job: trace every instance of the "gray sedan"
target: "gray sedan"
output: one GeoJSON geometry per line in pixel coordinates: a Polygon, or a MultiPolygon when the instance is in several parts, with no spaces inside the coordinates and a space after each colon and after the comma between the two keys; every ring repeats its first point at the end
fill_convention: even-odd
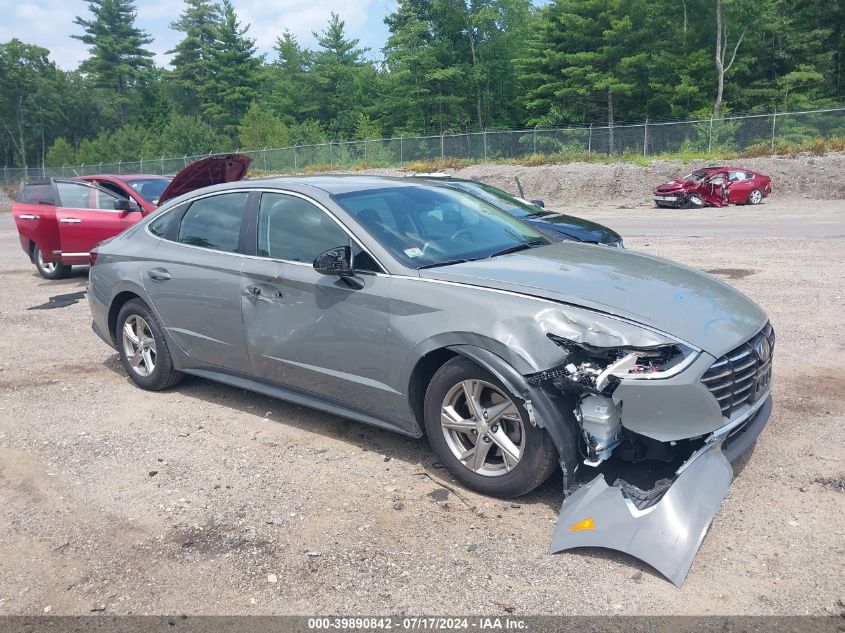
{"type": "Polygon", "coordinates": [[[118,351],[127,373],[139,387],[156,391],[175,385],[186,372],[417,437],[425,436],[448,471],[469,489],[508,498],[530,492],[560,468],[566,497],[552,543],[554,551],[583,545],[613,547],[642,558],[680,584],[733,476],[730,462],[754,443],[772,409],[769,392],[774,334],[763,311],[738,291],[703,273],[652,256],[571,242],[553,243],[540,232],[478,198],[437,183],[361,176],[328,176],[241,181],[187,193],[93,251],[89,295],[95,332],[118,351]],[[644,463],[650,467],[607,484],[603,472],[644,463]]]}

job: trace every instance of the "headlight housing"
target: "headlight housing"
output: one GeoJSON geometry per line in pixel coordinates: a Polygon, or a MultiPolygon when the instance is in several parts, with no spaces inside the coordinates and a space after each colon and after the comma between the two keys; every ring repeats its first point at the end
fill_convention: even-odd
{"type": "Polygon", "coordinates": [[[563,386],[580,387],[594,393],[609,395],[622,380],[646,380],[665,379],[676,375],[693,363],[700,352],[680,343],[672,343],[640,348],[627,346],[603,348],[575,342],[550,333],[546,336],[554,343],[566,351],[567,355],[562,364],[548,376],[561,382],[563,386]]]}

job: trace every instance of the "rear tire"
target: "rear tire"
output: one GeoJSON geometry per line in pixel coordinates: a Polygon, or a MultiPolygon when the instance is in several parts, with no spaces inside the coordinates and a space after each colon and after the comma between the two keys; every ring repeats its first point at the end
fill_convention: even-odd
{"type": "Polygon", "coordinates": [[[169,388],[181,381],[184,375],[174,368],[163,331],[155,316],[146,304],[138,298],[127,302],[120,310],[115,328],[114,337],[122,365],[135,384],[146,390],[157,391],[169,388]]]}
{"type": "Polygon", "coordinates": [[[546,432],[532,424],[520,400],[512,395],[500,381],[474,363],[462,357],[456,357],[446,363],[436,372],[426,391],[424,413],[426,431],[432,448],[448,471],[466,487],[486,495],[507,498],[517,497],[528,493],[546,481],[558,465],[557,451],[546,432]]]}
{"type": "Polygon", "coordinates": [[[33,248],[33,261],[39,274],[44,278],[50,280],[57,280],[65,278],[71,273],[71,266],[65,265],[59,262],[45,262],[43,258],[43,253],[36,244],[33,248]]]}
{"type": "Polygon", "coordinates": [[[758,189],[753,189],[749,194],[747,201],[748,204],[753,205],[757,205],[761,203],[763,198],[762,192],[758,189]]]}

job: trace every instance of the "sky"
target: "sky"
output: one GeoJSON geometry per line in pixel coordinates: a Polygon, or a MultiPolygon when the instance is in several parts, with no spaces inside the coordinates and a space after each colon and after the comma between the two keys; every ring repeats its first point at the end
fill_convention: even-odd
{"type": "MultiPolygon", "coordinates": [[[[395,0],[268,0],[233,0],[233,4],[242,24],[250,23],[249,36],[255,39],[260,53],[268,53],[268,59],[273,59],[273,44],[286,28],[296,35],[302,45],[309,47],[316,46],[312,31],[323,31],[333,10],[345,21],[348,35],[360,39],[360,46],[372,48],[368,56],[373,58],[377,57],[387,38],[388,30],[382,19],[396,6],[395,0]]],[[[0,0],[0,43],[16,37],[27,43],[36,44],[51,51],[51,59],[64,69],[73,69],[88,56],[86,47],[81,41],[70,38],[71,34],[81,34],[81,28],[73,23],[76,15],[89,16],[86,2],[79,0],[0,0]]],[[[136,0],[138,26],[148,32],[155,39],[147,48],[156,53],[156,64],[163,66],[167,64],[170,56],[164,54],[179,41],[181,34],[170,29],[169,25],[182,11],[183,3],[164,0],[136,0]]]]}

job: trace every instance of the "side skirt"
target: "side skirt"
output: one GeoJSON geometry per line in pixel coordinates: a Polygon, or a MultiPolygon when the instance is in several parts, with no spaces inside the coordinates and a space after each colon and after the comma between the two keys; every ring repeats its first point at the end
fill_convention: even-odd
{"type": "Polygon", "coordinates": [[[318,395],[260,380],[239,374],[235,374],[210,367],[179,368],[184,373],[215,381],[321,411],[399,433],[403,435],[420,438],[422,434],[409,433],[394,421],[374,416],[368,413],[354,409],[343,403],[322,397],[318,395]]]}

